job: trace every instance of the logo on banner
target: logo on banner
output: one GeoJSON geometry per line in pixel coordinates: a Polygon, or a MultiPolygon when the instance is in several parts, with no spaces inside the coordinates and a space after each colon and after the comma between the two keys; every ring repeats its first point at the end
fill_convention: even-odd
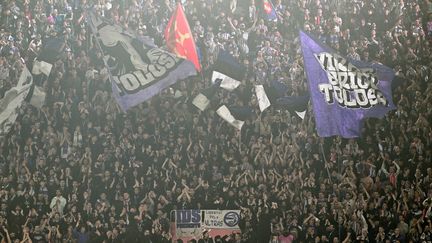
{"type": "Polygon", "coordinates": [[[325,52],[314,54],[316,58],[327,75],[329,83],[323,83],[319,84],[319,91],[324,94],[325,99],[328,104],[332,104],[336,101],[340,106],[350,108],[369,108],[379,104],[387,107],[389,103],[381,91],[378,89],[377,85],[379,81],[375,69],[369,68],[359,69],[342,57],[336,54],[332,54],[325,52]]]}
{"type": "Polygon", "coordinates": [[[182,60],[173,55],[158,48],[154,48],[146,45],[127,30],[117,25],[110,25],[105,23],[96,17],[94,17],[93,22],[98,32],[98,38],[104,50],[105,58],[113,76],[113,78],[119,89],[120,95],[133,94],[138,92],[157,82],[168,74],[180,64],[182,60]]]}
{"type": "Polygon", "coordinates": [[[177,227],[180,228],[193,228],[200,227],[201,217],[201,211],[199,210],[180,210],[176,211],[176,217],[177,227]]]}
{"type": "Polygon", "coordinates": [[[227,226],[232,227],[236,226],[239,222],[240,216],[237,212],[229,212],[225,214],[224,218],[224,222],[227,226]]]}

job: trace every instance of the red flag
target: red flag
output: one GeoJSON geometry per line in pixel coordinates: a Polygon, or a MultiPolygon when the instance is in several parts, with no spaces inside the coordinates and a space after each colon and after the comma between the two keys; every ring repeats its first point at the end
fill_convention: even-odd
{"type": "Polygon", "coordinates": [[[179,2],[174,13],[170,19],[167,26],[165,30],[165,38],[168,47],[170,51],[175,53],[178,57],[184,58],[191,61],[195,66],[195,67],[199,72],[201,69],[195,43],[187,20],[183,11],[182,5],[179,2]]]}

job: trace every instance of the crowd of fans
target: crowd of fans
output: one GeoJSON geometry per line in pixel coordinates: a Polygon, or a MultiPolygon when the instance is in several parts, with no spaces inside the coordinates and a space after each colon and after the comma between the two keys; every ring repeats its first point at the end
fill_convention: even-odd
{"type": "Polygon", "coordinates": [[[44,106],[40,109],[25,104],[10,134],[0,141],[0,236],[4,242],[170,242],[170,212],[177,209],[241,209],[241,233],[211,240],[204,234],[196,242],[375,242],[432,242],[432,105],[432,2],[408,0],[273,0],[278,17],[274,22],[264,17],[262,1],[210,0],[186,0],[183,5],[196,41],[203,70],[202,74],[176,84],[172,88],[181,92],[181,97],[168,90],[123,114],[112,96],[106,68],[86,22],[85,8],[92,6],[100,14],[143,35],[151,36],[158,46],[164,46],[163,31],[175,5],[175,1],[129,0],[3,0],[0,5],[0,67],[1,95],[16,83],[23,65],[30,67],[47,39],[54,36],[64,36],[67,46],[48,77],[37,79],[47,95],[44,106]],[[321,138],[316,135],[312,109],[303,120],[287,111],[270,108],[261,114],[252,91],[253,85],[277,80],[289,86],[288,95],[304,95],[307,90],[298,38],[298,29],[310,32],[343,55],[359,60],[380,62],[394,69],[404,82],[393,90],[393,99],[398,108],[382,119],[370,119],[365,122],[362,137],[357,139],[321,138]],[[248,67],[244,83],[234,92],[219,91],[216,99],[226,103],[252,107],[257,113],[247,120],[240,133],[226,123],[211,108],[202,113],[191,104],[192,98],[209,85],[212,66],[220,50],[226,50],[248,67]]]}

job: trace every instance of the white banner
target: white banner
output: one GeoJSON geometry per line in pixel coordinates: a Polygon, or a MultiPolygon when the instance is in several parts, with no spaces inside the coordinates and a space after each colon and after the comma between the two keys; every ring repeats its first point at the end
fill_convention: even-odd
{"type": "Polygon", "coordinates": [[[212,82],[214,83],[217,79],[221,79],[222,80],[220,86],[220,87],[229,91],[232,91],[238,87],[241,83],[241,82],[230,77],[222,73],[215,71],[213,71],[212,78],[212,82]]]}
{"type": "Polygon", "coordinates": [[[260,111],[262,112],[270,106],[271,104],[265,92],[263,85],[255,85],[256,96],[259,104],[260,111]]]}
{"type": "Polygon", "coordinates": [[[240,214],[240,210],[202,210],[202,214],[203,218],[202,223],[202,227],[212,229],[218,228],[221,229],[239,229],[238,222],[239,224],[240,214]]]}
{"type": "Polygon", "coordinates": [[[194,105],[202,111],[203,111],[207,108],[210,103],[210,100],[204,95],[200,93],[194,98],[194,100],[192,102],[194,105]]]}
{"type": "Polygon", "coordinates": [[[236,129],[241,130],[242,126],[244,125],[244,121],[238,120],[232,115],[228,108],[224,105],[223,104],[216,112],[217,114],[230,124],[236,128],[236,129]]]}
{"type": "Polygon", "coordinates": [[[30,101],[30,104],[37,108],[41,109],[45,101],[46,93],[42,90],[43,88],[36,86],[34,88],[33,94],[30,101]]]}
{"type": "Polygon", "coordinates": [[[295,111],[296,114],[303,120],[304,120],[306,112],[307,111],[295,111]]]}
{"type": "Polygon", "coordinates": [[[38,75],[42,73],[46,75],[47,76],[49,76],[53,65],[44,61],[41,61],[35,60],[33,64],[32,74],[38,75]]]}
{"type": "Polygon", "coordinates": [[[208,231],[211,237],[218,235],[222,236],[230,234],[234,232],[240,232],[239,224],[240,218],[240,210],[200,210],[175,210],[174,222],[172,226],[172,233],[175,239],[183,239],[185,242],[191,239],[200,239],[204,231],[208,231]]]}

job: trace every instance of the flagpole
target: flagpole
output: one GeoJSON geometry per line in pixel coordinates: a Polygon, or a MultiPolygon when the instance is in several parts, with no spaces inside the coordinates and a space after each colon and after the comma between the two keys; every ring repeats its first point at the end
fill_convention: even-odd
{"type": "MultiPolygon", "coordinates": [[[[206,85],[206,80],[205,82],[203,71],[201,71],[203,70],[199,71],[201,78],[201,80],[204,85],[206,85]]],[[[207,86],[203,86],[205,87],[207,86]]]]}
{"type": "Polygon", "coordinates": [[[242,149],[241,146],[242,148],[241,144],[242,146],[241,142],[242,144],[241,139],[242,133],[241,135],[241,130],[239,130],[239,151],[242,152],[242,149]]]}
{"type": "MultiPolygon", "coordinates": [[[[327,164],[327,160],[325,156],[324,149],[322,144],[320,144],[320,148],[325,164],[327,164]]],[[[331,175],[327,166],[325,166],[326,168],[327,173],[330,181],[331,184],[332,182],[331,175]]]]}
{"type": "MultiPolygon", "coordinates": [[[[94,42],[96,42],[96,46],[97,46],[102,55],[102,59],[105,67],[107,69],[111,86],[113,86],[114,85],[117,90],[117,93],[119,88],[117,84],[113,83],[113,79],[114,81],[112,74],[106,59],[104,57],[104,52],[102,47],[99,42],[98,37],[96,34],[97,33],[93,26],[94,25],[90,25],[91,32],[92,34],[91,36],[94,38],[94,42]]],[[[87,22],[89,17],[87,16],[90,10],[89,11],[87,7],[85,10],[86,20],[87,22]]],[[[123,113],[127,113],[126,112],[123,108],[123,105],[119,103],[117,103],[123,113]]],[[[113,89],[113,95],[115,99],[117,99],[115,91],[113,89]]],[[[96,16],[96,12],[91,14],[95,14],[96,16]]]]}

